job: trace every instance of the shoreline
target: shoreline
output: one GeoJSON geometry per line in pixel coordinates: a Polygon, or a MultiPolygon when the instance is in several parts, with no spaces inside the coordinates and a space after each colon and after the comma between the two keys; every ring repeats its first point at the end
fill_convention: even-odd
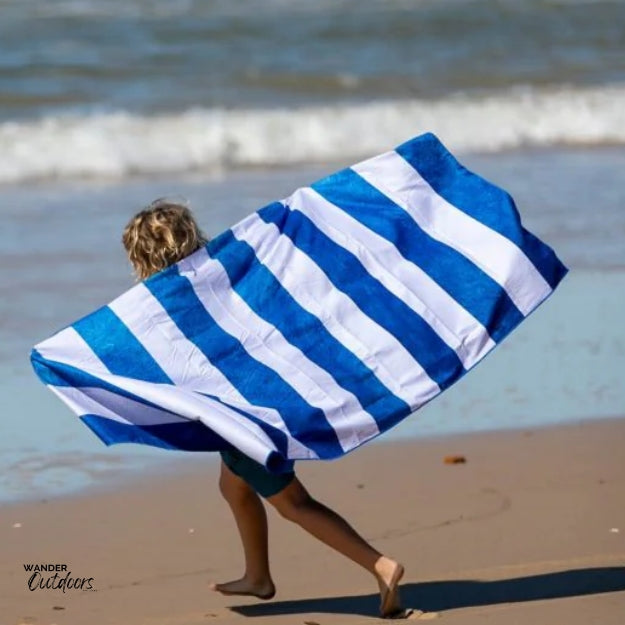
{"type": "MultiPolygon", "coordinates": [[[[146,451],[145,446],[130,444],[108,446],[102,445],[97,457],[100,462],[112,451],[109,461],[111,474],[105,475],[101,481],[94,480],[83,485],[49,494],[41,492],[13,497],[0,497],[0,511],[15,506],[68,499],[89,498],[121,490],[140,488],[153,480],[152,472],[165,470],[181,478],[207,470],[215,472],[219,462],[218,452],[182,452],[150,448],[146,451]],[[133,466],[128,457],[136,450],[141,454],[133,466]],[[123,455],[116,452],[120,448],[124,449],[123,455]]],[[[465,439],[469,441],[474,437],[529,431],[541,431],[606,423],[625,419],[625,415],[595,417],[513,426],[487,427],[461,431],[427,431],[419,434],[414,426],[409,434],[395,434],[395,430],[409,429],[404,423],[352,450],[347,456],[332,460],[297,460],[296,470],[304,464],[334,464],[371,445],[384,448],[445,441],[462,443],[465,439]]],[[[72,452],[57,457],[58,466],[66,466],[66,460],[72,457],[72,452]]]]}
{"type": "MultiPolygon", "coordinates": [[[[545,428],[475,433],[368,446],[336,463],[309,462],[298,465],[298,474],[312,495],[344,515],[378,550],[403,560],[407,570],[402,589],[405,604],[436,615],[452,625],[509,622],[621,625],[625,591],[625,464],[622,453],[625,443],[625,419],[609,419],[545,428]],[[444,464],[445,455],[464,455],[465,464],[444,464]]],[[[0,506],[3,556],[0,566],[0,600],[5,624],[191,625],[213,621],[238,625],[251,616],[258,625],[303,622],[359,624],[376,620],[375,587],[368,575],[269,510],[270,538],[273,571],[279,594],[275,600],[261,603],[239,597],[224,597],[208,590],[208,582],[230,579],[241,573],[242,558],[233,521],[218,492],[216,462],[183,473],[158,473],[143,481],[130,480],[119,488],[86,495],[0,506]],[[66,564],[74,577],[93,578],[93,591],[28,590],[25,563],[66,564]]]]}

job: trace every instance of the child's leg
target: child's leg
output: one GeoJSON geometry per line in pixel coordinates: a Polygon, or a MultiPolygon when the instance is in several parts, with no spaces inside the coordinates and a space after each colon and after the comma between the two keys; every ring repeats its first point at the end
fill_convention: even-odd
{"type": "Polygon", "coordinates": [[[278,493],[267,499],[282,516],[294,522],[323,542],[359,564],[375,576],[379,586],[381,598],[380,609],[382,616],[389,616],[401,610],[398,585],[403,573],[403,565],[383,555],[372,547],[338,514],[312,498],[296,477],[291,483],[278,493]]]}
{"type": "Polygon", "coordinates": [[[275,588],[269,571],[267,518],[263,503],[255,491],[242,479],[233,473],[222,461],[221,465],[220,488],[222,494],[230,506],[236,521],[243,547],[245,559],[245,574],[241,579],[225,583],[213,585],[213,589],[226,594],[234,594],[253,595],[262,599],[270,599],[275,593],[275,588]]]}

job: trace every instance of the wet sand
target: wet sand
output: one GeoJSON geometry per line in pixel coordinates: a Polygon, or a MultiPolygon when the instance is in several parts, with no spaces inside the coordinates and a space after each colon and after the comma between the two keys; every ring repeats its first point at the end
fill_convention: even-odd
{"type": "MultiPolygon", "coordinates": [[[[370,445],[335,463],[298,463],[298,475],[313,495],[345,516],[376,548],[404,562],[406,570],[401,592],[406,605],[426,612],[418,620],[434,620],[451,624],[580,624],[623,625],[625,611],[625,418],[540,429],[475,434],[399,443],[370,445]],[[445,456],[463,455],[467,463],[444,464],[445,456]]],[[[279,593],[269,602],[219,595],[207,589],[210,582],[230,580],[241,574],[242,557],[234,524],[218,492],[216,464],[193,462],[174,472],[166,462],[162,473],[131,480],[115,490],[1,506],[0,514],[0,624],[110,625],[283,624],[375,623],[378,600],[375,584],[368,574],[270,511],[269,516],[273,574],[279,593]],[[31,575],[23,565],[37,563],[66,565],[72,578],[85,579],[83,590],[27,588],[31,575]]],[[[34,581],[55,575],[47,571],[34,581]]]]}

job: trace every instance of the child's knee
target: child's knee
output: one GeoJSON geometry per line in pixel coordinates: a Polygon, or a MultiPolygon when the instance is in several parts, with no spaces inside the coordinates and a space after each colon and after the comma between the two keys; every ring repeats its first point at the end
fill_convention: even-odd
{"type": "Polygon", "coordinates": [[[313,505],[313,500],[307,493],[305,494],[298,493],[298,496],[290,496],[286,495],[270,499],[270,501],[278,513],[284,518],[297,524],[303,513],[313,505]]]}

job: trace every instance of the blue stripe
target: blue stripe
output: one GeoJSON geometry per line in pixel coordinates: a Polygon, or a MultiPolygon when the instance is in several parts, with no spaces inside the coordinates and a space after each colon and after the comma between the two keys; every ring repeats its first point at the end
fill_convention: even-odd
{"type": "MultiPolygon", "coordinates": [[[[123,443],[145,444],[165,449],[185,451],[216,451],[233,449],[232,445],[227,441],[198,421],[191,421],[187,423],[144,426],[125,424],[96,415],[85,415],[79,418],[108,446],[123,443]]],[[[267,469],[274,473],[279,473],[291,471],[294,463],[280,453],[271,452],[266,461],[267,469]]]]}
{"type": "Polygon", "coordinates": [[[486,328],[493,340],[498,342],[523,320],[523,316],[502,287],[463,255],[447,245],[438,241],[423,231],[408,213],[351,169],[345,169],[313,185],[314,189],[329,201],[343,210],[352,217],[393,244],[404,257],[422,269],[455,300],[486,328]]]}
{"type": "Polygon", "coordinates": [[[411,164],[436,192],[451,204],[516,244],[532,262],[553,290],[566,274],[568,270],[558,259],[552,249],[522,227],[519,215],[513,200],[508,193],[464,168],[433,134],[427,133],[400,145],[396,150],[407,162],[411,164]]]}
{"type": "MultiPolygon", "coordinates": [[[[46,385],[66,387],[75,386],[69,381],[73,378],[70,376],[68,380],[60,376],[55,369],[55,362],[46,360],[38,351],[39,350],[33,348],[31,351],[30,356],[31,365],[38,378],[46,385]]],[[[82,373],[79,369],[78,371],[82,373]]]]}
{"type": "MultiPolygon", "coordinates": [[[[103,416],[90,415],[106,422],[124,427],[114,430],[121,432],[134,432],[133,437],[142,436],[141,440],[122,438],[118,441],[113,438],[109,440],[101,437],[107,445],[117,442],[141,442],[147,444],[175,449],[188,449],[208,451],[216,451],[229,448],[227,443],[216,446],[210,442],[217,437],[221,442],[221,438],[201,422],[191,420],[179,423],[150,425],[150,426],[134,424],[131,426],[114,421],[103,416]],[[180,436],[188,436],[184,433],[199,432],[197,442],[182,442],[183,446],[177,446],[180,436]],[[156,440],[149,442],[152,434],[163,440],[166,444],[156,440]],[[190,429],[186,426],[191,423],[196,424],[190,429]],[[164,435],[168,432],[172,432],[171,438],[164,435]],[[202,434],[202,430],[208,432],[207,436],[202,434]]],[[[122,397],[175,416],[179,416],[143,398],[107,382],[73,366],[44,358],[37,350],[33,349],[31,353],[31,360],[34,370],[43,383],[51,386],[77,388],[89,395],[85,389],[100,388],[122,397]]],[[[260,427],[274,443],[280,452],[286,456],[287,446],[286,436],[283,432],[247,413],[222,401],[215,396],[205,395],[211,399],[220,403],[237,412],[260,427]]],[[[128,413],[119,415],[130,421],[134,418],[130,407],[128,413]]]]}
{"type": "Polygon", "coordinates": [[[107,306],[76,322],[73,327],[80,335],[112,374],[157,383],[173,383],[167,375],[134,335],[115,313],[107,306]]]}
{"type": "MultiPolygon", "coordinates": [[[[230,240],[224,243],[214,257],[222,263],[236,291],[256,313],[278,329],[290,343],[299,348],[313,362],[330,374],[341,387],[354,394],[365,410],[377,421],[382,421],[391,414],[400,418],[410,413],[410,407],[388,389],[363,362],[331,335],[320,320],[300,306],[297,302],[275,277],[257,258],[254,250],[247,242],[239,241],[231,234],[230,240]]],[[[293,415],[288,415],[289,423],[293,415]]]]}
{"type": "Polygon", "coordinates": [[[89,414],[79,418],[107,445],[123,443],[132,443],[145,444],[161,448],[186,451],[213,451],[229,449],[231,447],[227,441],[199,421],[190,421],[182,423],[147,425],[126,424],[98,415],[89,414]]]}
{"type": "Polygon", "coordinates": [[[334,242],[316,227],[312,221],[299,211],[290,211],[280,203],[274,203],[260,210],[259,215],[265,222],[275,224],[282,233],[289,237],[298,248],[305,253],[321,268],[336,287],[350,297],[364,313],[396,338],[443,390],[463,374],[464,368],[456,353],[443,342],[427,323],[401,300],[391,293],[366,271],[356,256],[334,242]]]}
{"type": "MultiPolygon", "coordinates": [[[[186,338],[195,344],[210,361],[237,389],[245,399],[252,404],[276,409],[287,422],[292,436],[324,458],[338,457],[343,453],[335,432],[322,411],[310,405],[281,377],[269,367],[251,357],[236,338],[225,332],[208,313],[196,295],[189,281],[177,273],[177,267],[173,266],[171,270],[157,274],[144,283],[161,304],[169,316],[186,338]],[[315,423],[315,428],[311,432],[310,423],[315,423]]],[[[210,253],[217,253],[226,241],[224,237],[220,237],[209,244],[210,253]]]]}

